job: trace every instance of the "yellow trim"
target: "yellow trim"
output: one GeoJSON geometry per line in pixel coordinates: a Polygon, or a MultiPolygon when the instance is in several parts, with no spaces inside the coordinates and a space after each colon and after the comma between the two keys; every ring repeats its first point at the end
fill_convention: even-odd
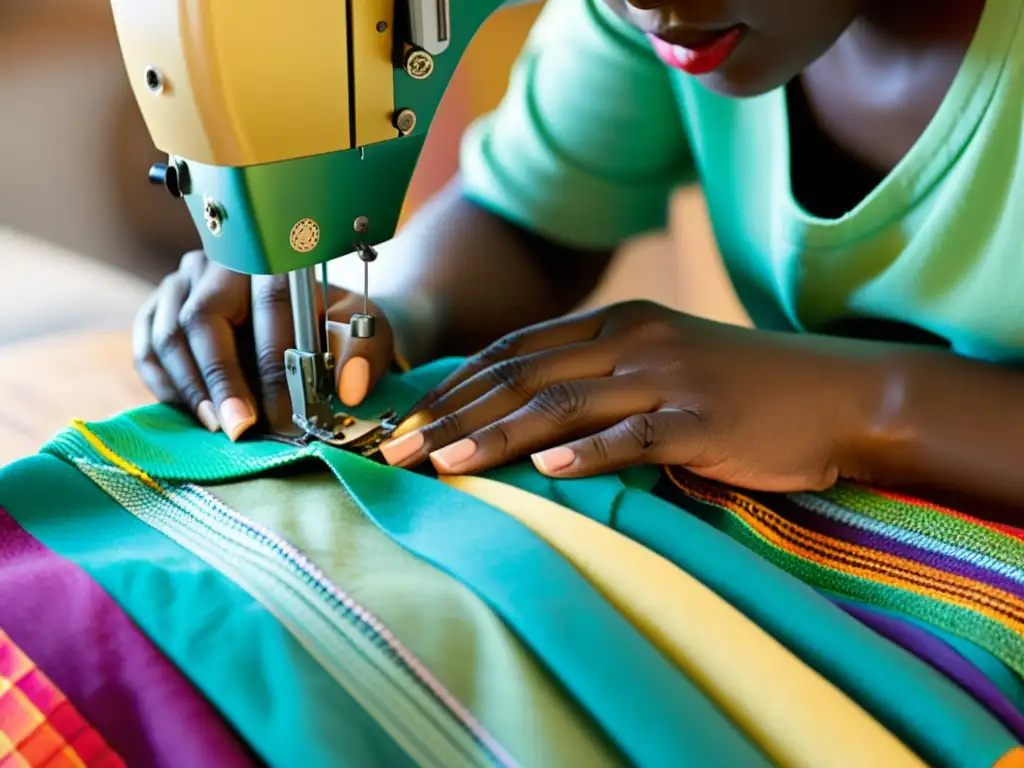
{"type": "Polygon", "coordinates": [[[352,0],[352,25],[353,59],[355,70],[355,146],[359,147],[397,138],[399,133],[392,123],[395,108],[394,97],[394,68],[391,56],[394,27],[394,0],[352,0]],[[385,32],[377,32],[377,26],[381,22],[387,25],[385,32]]]}
{"type": "Polygon", "coordinates": [[[711,590],[667,560],[613,530],[550,501],[502,483],[470,476],[441,476],[441,481],[504,511],[527,526],[569,560],[614,606],[698,685],[780,766],[875,766],[923,768],[923,763],[902,743],[847,696],[711,590]]]}
{"type": "Polygon", "coordinates": [[[214,1],[204,0],[110,0],[130,83],[156,147],[168,153],[211,165],[238,167],[322,154],[351,148],[348,89],[347,3],[343,0],[309,0],[287,3],[276,0],[214,1]],[[146,88],[145,71],[152,65],[164,75],[164,90],[157,94],[146,88]]]}
{"type": "Polygon", "coordinates": [[[396,350],[394,353],[394,360],[396,364],[402,372],[408,372],[412,369],[410,365],[401,353],[396,350]]]}
{"type": "Polygon", "coordinates": [[[79,419],[74,419],[70,426],[80,433],[101,456],[116,467],[136,478],[151,488],[159,492],[163,492],[163,488],[144,471],[119,456],[112,450],[97,436],[89,430],[85,422],[79,419]]]}

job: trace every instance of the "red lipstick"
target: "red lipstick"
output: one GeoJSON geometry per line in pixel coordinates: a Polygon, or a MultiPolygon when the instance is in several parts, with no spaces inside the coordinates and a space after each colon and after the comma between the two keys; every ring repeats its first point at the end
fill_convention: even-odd
{"type": "Polygon", "coordinates": [[[701,75],[710,73],[722,66],[743,40],[747,29],[744,25],[738,25],[714,34],[699,43],[686,46],[672,44],[655,35],[648,35],[656,52],[665,64],[692,75],[701,75]]]}

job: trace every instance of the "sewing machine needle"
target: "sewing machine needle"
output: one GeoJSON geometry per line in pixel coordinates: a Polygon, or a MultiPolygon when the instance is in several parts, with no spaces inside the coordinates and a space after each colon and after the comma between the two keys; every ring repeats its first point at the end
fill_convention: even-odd
{"type": "Polygon", "coordinates": [[[328,311],[329,307],[329,296],[328,275],[327,262],[321,263],[321,273],[322,295],[324,307],[324,347],[328,360],[330,360],[330,344],[328,311]]]}

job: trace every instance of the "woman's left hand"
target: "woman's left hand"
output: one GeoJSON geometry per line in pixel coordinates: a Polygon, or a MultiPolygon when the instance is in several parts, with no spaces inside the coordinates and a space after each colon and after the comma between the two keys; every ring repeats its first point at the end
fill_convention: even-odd
{"type": "Polygon", "coordinates": [[[881,345],[790,334],[774,334],[713,323],[645,302],[630,302],[532,327],[502,339],[458,369],[423,401],[408,424],[426,424],[388,443],[382,453],[391,464],[409,467],[429,457],[440,473],[476,473],[529,455],[542,473],[559,479],[596,475],[643,463],[680,465],[702,476],[755,490],[796,491],[828,488],[854,464],[853,453],[870,434],[880,398],[877,371],[881,345]]]}

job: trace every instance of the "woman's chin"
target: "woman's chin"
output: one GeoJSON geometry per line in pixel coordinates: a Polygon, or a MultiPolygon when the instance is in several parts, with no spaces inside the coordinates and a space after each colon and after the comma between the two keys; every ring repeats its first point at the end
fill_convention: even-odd
{"type": "Polygon", "coordinates": [[[750,98],[759,96],[772,91],[784,85],[794,77],[794,71],[788,67],[784,68],[753,57],[738,57],[713,72],[696,76],[701,85],[713,92],[726,97],[735,98],[750,98]]]}

